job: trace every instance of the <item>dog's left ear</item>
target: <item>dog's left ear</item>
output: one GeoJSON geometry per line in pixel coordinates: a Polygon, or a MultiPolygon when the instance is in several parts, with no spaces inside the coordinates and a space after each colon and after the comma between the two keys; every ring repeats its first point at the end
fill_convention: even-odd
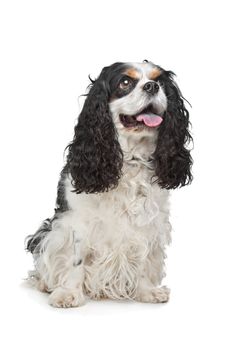
{"type": "Polygon", "coordinates": [[[66,168],[72,177],[72,182],[76,193],[86,192],[87,193],[97,193],[106,191],[117,186],[121,174],[121,170],[123,162],[123,155],[118,140],[118,136],[109,109],[109,87],[106,76],[108,67],[103,69],[99,77],[96,81],[92,81],[92,86],[86,99],[84,106],[78,119],[78,123],[75,128],[75,132],[74,139],[68,147],[67,163],[66,168]]]}
{"type": "Polygon", "coordinates": [[[192,176],[191,172],[192,160],[189,149],[187,147],[192,138],[189,131],[189,113],[184,104],[184,99],[178,87],[173,78],[174,77],[174,73],[168,70],[163,76],[161,83],[167,97],[168,103],[163,122],[160,127],[159,132],[156,150],[153,156],[157,181],[161,188],[173,189],[187,185],[192,182],[192,176]]]}

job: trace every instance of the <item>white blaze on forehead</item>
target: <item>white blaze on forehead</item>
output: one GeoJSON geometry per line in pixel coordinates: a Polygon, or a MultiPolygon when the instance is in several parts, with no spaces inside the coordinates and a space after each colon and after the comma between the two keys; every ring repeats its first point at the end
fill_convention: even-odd
{"type": "Polygon", "coordinates": [[[158,67],[153,64],[149,62],[145,62],[141,63],[126,63],[132,68],[129,68],[129,71],[135,69],[136,73],[138,73],[139,78],[144,81],[156,79],[161,73],[161,71],[158,67]]]}

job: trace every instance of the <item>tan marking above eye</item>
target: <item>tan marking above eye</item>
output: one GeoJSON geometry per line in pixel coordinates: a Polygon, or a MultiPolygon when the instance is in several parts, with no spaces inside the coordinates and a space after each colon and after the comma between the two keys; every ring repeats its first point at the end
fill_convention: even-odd
{"type": "Polygon", "coordinates": [[[126,75],[134,79],[140,79],[140,75],[138,71],[134,68],[130,68],[126,70],[125,73],[126,75]]]}
{"type": "Polygon", "coordinates": [[[161,71],[157,68],[153,68],[153,69],[149,74],[149,78],[150,80],[154,80],[160,76],[161,75],[161,71]]]}

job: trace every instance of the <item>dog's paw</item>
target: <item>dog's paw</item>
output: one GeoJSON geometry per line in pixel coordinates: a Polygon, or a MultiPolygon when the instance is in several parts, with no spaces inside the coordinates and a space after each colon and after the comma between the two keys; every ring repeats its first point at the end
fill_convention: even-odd
{"type": "Polygon", "coordinates": [[[54,307],[63,308],[77,307],[82,306],[85,302],[85,297],[82,290],[80,289],[68,289],[60,287],[59,287],[52,292],[49,298],[49,304],[54,307]]]}
{"type": "Polygon", "coordinates": [[[154,302],[163,303],[165,303],[169,301],[170,293],[170,289],[165,286],[161,286],[163,287],[158,287],[153,290],[152,291],[152,295],[154,299],[154,302]]]}
{"type": "Polygon", "coordinates": [[[169,301],[170,291],[170,289],[165,286],[160,286],[162,287],[156,287],[149,290],[143,291],[140,292],[136,299],[137,300],[141,302],[156,303],[165,303],[169,301]]]}

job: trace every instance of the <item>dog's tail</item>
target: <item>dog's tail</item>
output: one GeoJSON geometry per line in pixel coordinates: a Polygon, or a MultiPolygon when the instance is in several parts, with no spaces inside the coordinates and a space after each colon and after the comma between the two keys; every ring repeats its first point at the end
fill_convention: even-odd
{"type": "Polygon", "coordinates": [[[39,248],[41,244],[41,243],[46,236],[52,229],[52,223],[54,219],[54,216],[53,218],[49,218],[43,221],[43,222],[39,228],[35,233],[35,234],[27,236],[25,240],[25,249],[33,254],[39,252],[39,248]]]}

